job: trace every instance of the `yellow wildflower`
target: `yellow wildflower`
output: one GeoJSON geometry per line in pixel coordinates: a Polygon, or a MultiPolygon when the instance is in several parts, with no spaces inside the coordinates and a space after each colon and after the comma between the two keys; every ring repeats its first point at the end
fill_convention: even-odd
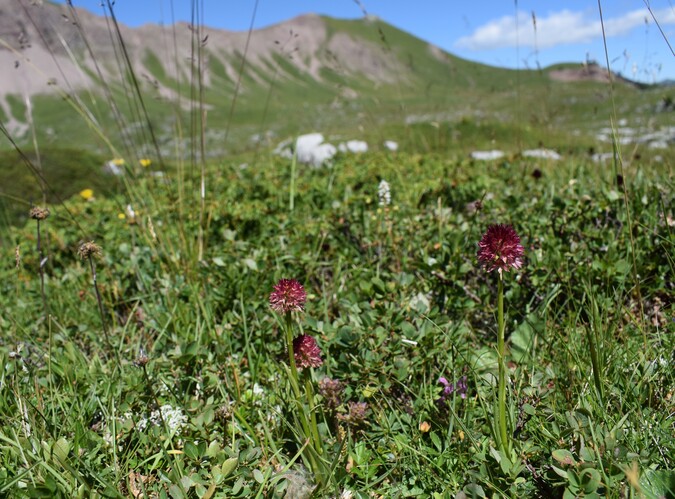
{"type": "Polygon", "coordinates": [[[89,200],[93,198],[94,193],[92,189],[84,189],[79,193],[82,198],[86,200],[89,200]]]}

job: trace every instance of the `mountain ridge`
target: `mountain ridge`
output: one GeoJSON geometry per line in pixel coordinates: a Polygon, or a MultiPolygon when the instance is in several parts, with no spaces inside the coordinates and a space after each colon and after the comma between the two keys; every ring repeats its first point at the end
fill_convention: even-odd
{"type": "Polygon", "coordinates": [[[562,121],[567,113],[585,113],[584,122],[601,111],[597,96],[606,94],[606,83],[589,79],[583,83],[594,86],[593,95],[580,86],[583,95],[571,97],[575,83],[555,81],[548,70],[510,70],[464,60],[375,17],[348,20],[308,14],[249,32],[224,30],[182,23],[166,26],[151,23],[131,28],[77,7],[33,0],[0,0],[0,117],[17,141],[27,143],[31,123],[41,124],[33,130],[42,143],[51,144],[90,137],[96,147],[142,142],[145,149],[149,140],[142,130],[151,120],[162,145],[174,144],[181,129],[195,130],[195,116],[202,116],[200,126],[213,155],[224,153],[222,144],[232,129],[239,148],[254,136],[285,136],[315,130],[326,132],[335,129],[374,129],[383,124],[449,120],[489,116],[497,122],[524,115],[537,126],[562,121]],[[560,99],[566,99],[574,105],[561,106],[560,99]],[[514,109],[519,106],[529,114],[514,109]]]}
{"type": "MultiPolygon", "coordinates": [[[[0,67],[6,70],[16,69],[14,78],[0,78],[0,96],[15,93],[52,93],[61,85],[70,90],[89,89],[99,83],[88,76],[84,70],[94,70],[94,58],[99,62],[102,76],[109,77],[115,76],[109,62],[115,58],[118,47],[110,42],[115,33],[110,29],[112,21],[96,15],[84,9],[46,3],[36,4],[28,0],[1,0],[0,5],[0,67]],[[41,79],[25,77],[22,68],[37,69],[45,76],[41,79]]],[[[329,35],[324,18],[315,14],[306,14],[283,22],[253,31],[249,39],[248,32],[223,30],[204,26],[197,27],[204,43],[200,48],[217,59],[230,79],[236,79],[238,69],[231,59],[246,52],[248,66],[258,67],[269,62],[276,55],[294,55],[288,58],[296,68],[314,79],[321,80],[320,69],[328,62],[321,56],[328,52],[339,59],[343,70],[358,72],[376,82],[391,83],[393,68],[389,59],[382,54],[381,47],[337,33],[329,35]]],[[[172,26],[165,26],[149,23],[133,29],[118,23],[120,37],[137,72],[157,76],[144,62],[145,52],[152,52],[156,56],[164,55],[164,73],[187,72],[194,47],[193,29],[188,23],[180,22],[172,26]],[[167,36],[176,37],[169,42],[179,50],[175,57],[166,57],[161,50],[168,49],[167,36]],[[165,47],[158,46],[156,42],[163,40],[165,47]]]]}

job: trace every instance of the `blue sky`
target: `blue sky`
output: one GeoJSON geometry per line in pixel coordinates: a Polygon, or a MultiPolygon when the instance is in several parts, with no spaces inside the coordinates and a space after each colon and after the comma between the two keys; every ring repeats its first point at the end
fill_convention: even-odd
{"type": "MultiPolygon", "coordinates": [[[[499,66],[529,68],[543,67],[558,62],[605,61],[597,0],[569,0],[564,2],[539,0],[259,0],[253,27],[264,27],[304,13],[312,12],[343,18],[359,18],[365,11],[463,58],[499,66]]],[[[675,48],[675,0],[601,0],[610,61],[613,69],[628,77],[648,82],[675,78],[675,58],[666,40],[675,48]],[[665,35],[664,39],[653,18],[658,22],[665,35]],[[647,11],[649,5],[654,16],[647,11]]],[[[205,25],[232,30],[247,30],[251,23],[256,2],[249,0],[115,0],[114,9],[119,21],[130,26],[152,23],[171,24],[172,20],[190,21],[192,3],[200,4],[205,25]]],[[[72,0],[75,5],[102,14],[101,0],[72,0]]]]}

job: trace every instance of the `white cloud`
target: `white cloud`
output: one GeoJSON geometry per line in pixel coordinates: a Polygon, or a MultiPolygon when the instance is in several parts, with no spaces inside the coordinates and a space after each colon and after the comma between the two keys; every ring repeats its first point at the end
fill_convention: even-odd
{"type": "MultiPolygon", "coordinates": [[[[506,47],[525,46],[544,48],[567,44],[586,43],[602,36],[602,28],[598,14],[590,18],[586,13],[567,10],[562,10],[541,18],[536,17],[536,35],[531,14],[518,12],[518,23],[514,16],[506,16],[491,21],[478,28],[469,36],[463,37],[456,41],[455,47],[472,50],[487,50],[506,47]]],[[[653,18],[646,8],[628,12],[621,16],[604,19],[605,33],[607,37],[618,36],[626,34],[635,28],[644,25],[646,20],[653,24],[653,18]]],[[[675,9],[664,9],[659,11],[653,11],[656,19],[660,25],[675,24],[675,9]]]]}

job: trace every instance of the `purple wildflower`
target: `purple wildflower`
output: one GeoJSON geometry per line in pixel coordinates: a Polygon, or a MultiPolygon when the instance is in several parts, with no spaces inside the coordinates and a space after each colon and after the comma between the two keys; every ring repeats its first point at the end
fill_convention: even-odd
{"type": "Polygon", "coordinates": [[[500,274],[504,270],[508,272],[510,268],[519,269],[522,265],[522,259],[524,250],[521,244],[519,236],[511,225],[498,224],[490,225],[478,244],[479,248],[477,255],[479,261],[484,268],[489,272],[497,269],[500,274]]]}
{"type": "Polygon", "coordinates": [[[303,311],[306,298],[306,293],[302,285],[296,279],[281,279],[274,287],[274,289],[269,298],[269,302],[272,309],[281,314],[288,313],[292,311],[303,311]]]}
{"type": "Polygon", "coordinates": [[[293,352],[296,364],[298,368],[306,368],[311,367],[316,368],[321,366],[323,362],[321,356],[321,351],[316,341],[312,336],[306,335],[300,335],[293,340],[293,352]]]}
{"type": "Polygon", "coordinates": [[[465,399],[467,395],[467,376],[462,376],[454,385],[444,377],[439,377],[438,383],[442,385],[443,389],[437,403],[441,408],[445,408],[448,400],[452,395],[456,391],[462,399],[465,399]]]}

